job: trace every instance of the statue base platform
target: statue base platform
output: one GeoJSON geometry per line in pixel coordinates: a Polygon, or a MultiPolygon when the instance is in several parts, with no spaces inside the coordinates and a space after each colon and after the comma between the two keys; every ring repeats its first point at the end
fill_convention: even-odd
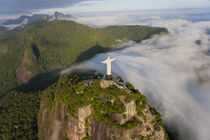
{"type": "Polygon", "coordinates": [[[106,75],[106,79],[108,80],[112,80],[112,75],[106,75]]]}

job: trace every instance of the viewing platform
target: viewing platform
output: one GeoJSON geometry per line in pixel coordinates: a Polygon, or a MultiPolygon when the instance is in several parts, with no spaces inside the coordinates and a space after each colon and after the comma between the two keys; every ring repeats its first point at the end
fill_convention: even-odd
{"type": "Polygon", "coordinates": [[[109,77],[108,80],[106,75],[104,75],[100,82],[101,89],[102,88],[107,88],[112,85],[115,85],[117,88],[127,90],[125,91],[131,92],[131,90],[126,87],[125,83],[121,82],[121,78],[119,77],[120,76],[112,75],[111,80],[109,77]]]}

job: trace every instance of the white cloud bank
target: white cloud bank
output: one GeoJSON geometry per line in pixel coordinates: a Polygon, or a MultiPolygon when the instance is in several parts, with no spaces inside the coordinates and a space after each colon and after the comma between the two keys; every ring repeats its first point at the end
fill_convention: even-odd
{"type": "MultiPolygon", "coordinates": [[[[150,104],[160,111],[163,116],[164,123],[170,128],[178,132],[179,138],[185,140],[209,140],[210,136],[210,66],[210,35],[206,33],[210,28],[210,21],[202,22],[192,22],[180,19],[164,19],[160,17],[154,16],[155,18],[149,18],[134,16],[113,16],[109,18],[107,16],[105,22],[101,21],[97,26],[103,26],[109,24],[140,24],[165,27],[170,31],[170,34],[162,37],[156,36],[151,39],[143,41],[141,44],[133,44],[133,46],[124,50],[110,53],[100,54],[94,58],[84,63],[83,67],[94,69],[104,73],[106,69],[104,64],[99,63],[108,56],[115,57],[117,58],[112,67],[115,74],[122,76],[125,80],[130,82],[144,94],[148,97],[150,104]]],[[[92,25],[92,23],[97,23],[97,17],[91,17],[89,21],[86,17],[85,23],[92,25]]]]}

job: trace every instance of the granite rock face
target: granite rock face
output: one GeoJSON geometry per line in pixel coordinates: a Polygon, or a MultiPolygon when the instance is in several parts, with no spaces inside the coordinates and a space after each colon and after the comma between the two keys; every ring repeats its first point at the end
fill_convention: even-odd
{"type": "Polygon", "coordinates": [[[66,108],[65,104],[59,103],[56,108],[56,109],[51,112],[46,110],[46,108],[40,109],[40,113],[39,128],[39,140],[61,140],[65,139],[74,140],[81,140],[88,135],[91,140],[129,140],[131,139],[138,140],[142,137],[148,136],[152,139],[157,140],[163,140],[167,139],[166,134],[162,126],[159,131],[155,130],[152,123],[154,119],[153,115],[149,112],[149,108],[145,109],[144,113],[147,121],[144,121],[144,119],[137,115],[136,109],[136,105],[134,101],[125,104],[126,111],[123,113],[128,117],[124,118],[121,114],[116,113],[112,113],[109,117],[123,125],[127,124],[126,123],[135,119],[141,123],[141,125],[130,129],[120,129],[111,123],[107,122],[102,122],[91,117],[92,110],[90,105],[83,107],[78,110],[76,118],[69,115],[66,108]]]}
{"type": "Polygon", "coordinates": [[[165,140],[169,138],[163,127],[161,116],[154,108],[150,107],[145,96],[141,95],[139,91],[135,89],[130,89],[130,92],[124,89],[120,89],[112,82],[106,82],[100,80],[96,80],[90,85],[85,84],[85,81],[69,84],[73,81],[72,77],[68,82],[68,77],[64,77],[59,80],[58,85],[54,85],[47,90],[46,98],[42,99],[38,116],[38,138],[41,140],[62,140],[66,139],[73,140],[129,140],[133,139],[136,140],[142,139],[159,140],[165,140]],[[78,91],[82,91],[79,95],[78,91]]]}

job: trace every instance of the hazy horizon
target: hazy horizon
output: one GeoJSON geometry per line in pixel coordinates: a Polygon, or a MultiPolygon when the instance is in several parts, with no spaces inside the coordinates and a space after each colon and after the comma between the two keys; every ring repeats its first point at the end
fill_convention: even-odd
{"type": "MultiPolygon", "coordinates": [[[[191,8],[189,9],[166,9],[148,10],[130,10],[112,11],[107,11],[93,12],[89,12],[71,13],[67,12],[67,13],[64,12],[64,14],[72,14],[74,16],[78,18],[93,17],[101,16],[116,15],[128,15],[126,14],[134,15],[139,14],[142,16],[146,15],[147,16],[151,15],[152,16],[156,15],[159,16],[173,16],[169,18],[182,18],[179,16],[188,15],[188,17],[181,17],[189,20],[197,20],[194,18],[199,18],[198,21],[202,20],[205,21],[209,21],[210,19],[210,8],[191,8]],[[201,14],[206,16],[204,17],[202,16],[201,18],[201,14]]],[[[12,19],[16,19],[23,15],[31,16],[34,14],[44,14],[53,15],[56,11],[56,10],[48,13],[37,12],[29,14],[24,14],[13,16],[6,18],[1,18],[1,14],[0,17],[0,24],[1,24],[6,21],[12,19]]],[[[61,12],[63,11],[59,11],[57,10],[57,12],[61,12]]]]}
{"type": "Polygon", "coordinates": [[[59,0],[61,1],[53,0],[54,1],[47,0],[43,1],[39,0],[18,0],[20,1],[12,0],[8,1],[2,0],[0,0],[1,5],[0,6],[0,21],[13,18],[16,18],[21,15],[30,15],[38,13],[41,14],[51,14],[56,11],[73,14],[84,13],[112,12],[121,11],[131,11],[164,10],[172,10],[176,9],[181,10],[188,9],[209,9],[210,7],[210,1],[208,0],[184,0],[186,1],[178,0],[171,1],[167,0],[150,0],[146,1],[132,0],[81,0],[59,0]]]}

